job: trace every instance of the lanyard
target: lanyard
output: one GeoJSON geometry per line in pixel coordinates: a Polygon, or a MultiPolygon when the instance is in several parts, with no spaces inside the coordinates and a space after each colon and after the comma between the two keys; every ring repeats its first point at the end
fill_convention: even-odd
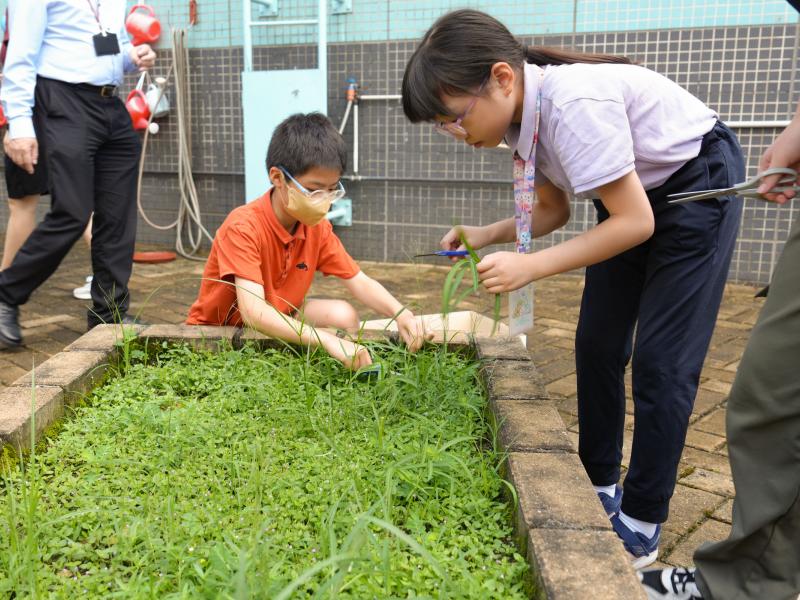
{"type": "MultiPolygon", "coordinates": [[[[531,252],[533,235],[532,226],[532,210],[535,199],[535,158],[538,139],[541,107],[543,71],[542,70],[537,93],[533,140],[529,158],[524,161],[515,151],[514,158],[514,187],[516,239],[515,248],[517,253],[527,254],[531,252]]],[[[509,293],[509,307],[510,331],[512,336],[524,333],[529,333],[533,327],[533,283],[509,293]]]]}
{"type": "Polygon", "coordinates": [[[530,253],[532,246],[532,209],[535,198],[535,159],[539,130],[541,108],[543,71],[540,78],[536,102],[535,119],[532,148],[528,159],[524,161],[515,151],[514,158],[514,188],[515,210],[516,240],[516,252],[521,253],[530,253]]]}
{"type": "Polygon", "coordinates": [[[102,25],[100,19],[100,12],[101,0],[97,0],[97,8],[92,4],[91,0],[87,0],[87,4],[88,4],[91,11],[96,20],[101,33],[105,34],[105,30],[102,25]]]}

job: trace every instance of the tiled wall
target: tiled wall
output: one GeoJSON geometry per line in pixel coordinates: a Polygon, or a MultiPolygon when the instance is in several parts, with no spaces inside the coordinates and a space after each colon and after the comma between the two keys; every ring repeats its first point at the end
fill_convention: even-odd
{"type": "MultiPolygon", "coordinates": [[[[363,181],[345,181],[354,203],[354,227],[338,229],[340,235],[356,258],[403,261],[416,253],[434,248],[440,236],[454,223],[487,223],[511,213],[510,159],[506,150],[476,150],[434,134],[429,127],[408,124],[398,101],[365,101],[360,106],[359,173],[363,181]]],[[[527,38],[527,42],[571,46],[584,50],[627,54],[673,79],[719,111],[728,121],[788,119],[797,96],[795,59],[798,31],[795,25],[761,26],[580,34],[527,38]]],[[[242,53],[239,49],[194,49],[192,55],[195,102],[194,157],[203,206],[209,227],[215,227],[233,205],[243,201],[241,112],[237,105],[242,53]]],[[[353,75],[362,83],[364,94],[397,94],[405,63],[416,44],[411,40],[386,43],[334,44],[329,49],[329,115],[338,124],[345,110],[344,81],[353,75]]],[[[766,282],[791,221],[800,210],[800,205],[779,207],[747,199],[744,220],[730,276],[737,280],[766,282]]],[[[167,120],[153,143],[147,162],[148,178],[145,205],[165,223],[174,212],[177,194],[171,174],[175,169],[174,123],[167,120]]],[[[256,69],[314,66],[316,57],[312,46],[286,46],[256,51],[256,69]]],[[[563,230],[537,242],[539,248],[583,231],[594,222],[594,209],[588,203],[575,201],[571,221],[563,230]]],[[[753,174],[759,155],[778,132],[774,128],[737,130],[749,162],[749,172],[753,174]]],[[[142,226],[139,239],[154,242],[165,240],[164,235],[142,226]]],[[[352,171],[352,121],[344,132],[350,146],[352,171]]]]}
{"type": "MultiPolygon", "coordinates": [[[[351,12],[339,14],[333,12],[339,0],[328,0],[328,38],[333,43],[413,39],[421,36],[435,18],[449,10],[468,7],[487,11],[504,21],[515,35],[555,34],[604,31],[625,31],[792,23],[797,21],[795,11],[783,0],[551,0],[547,2],[518,0],[351,0],[351,12]]],[[[210,48],[241,45],[243,40],[242,0],[198,0],[198,23],[190,30],[190,46],[198,48],[210,48]]],[[[264,20],[315,18],[319,0],[259,0],[252,3],[253,19],[264,20]],[[264,2],[278,5],[278,16],[262,16],[264,2]]],[[[261,45],[314,43],[316,29],[312,25],[257,31],[254,41],[261,45]]],[[[189,27],[189,0],[143,0],[154,8],[166,31],[171,27],[189,27]]],[[[0,0],[0,10],[5,8],[8,0],[0,0]]],[[[138,3],[128,0],[129,7],[138,3]]]]}
{"type": "MultiPolygon", "coordinates": [[[[784,2],[729,2],[706,3],[672,2],[673,12],[636,10],[648,2],[548,2],[554,15],[562,5],[572,22],[561,29],[617,29],[609,32],[569,33],[524,38],[527,43],[571,46],[580,50],[627,54],[683,85],[731,121],[788,119],[798,98],[796,57],[800,33],[795,22],[780,25],[792,16],[784,2]],[[706,24],[710,13],[717,24],[730,21],[730,27],[662,28],[706,24]],[[742,19],[749,23],[764,21],[772,24],[738,26],[742,19]],[[641,23],[650,23],[655,29],[635,30],[641,23]]],[[[510,214],[513,209],[509,154],[501,150],[473,150],[406,121],[398,101],[365,101],[360,106],[359,173],[363,180],[345,182],[353,202],[354,226],[337,230],[355,258],[403,261],[415,253],[435,248],[441,235],[454,223],[487,223],[510,214]]],[[[192,128],[194,169],[205,222],[212,233],[230,209],[244,202],[241,91],[242,52],[225,17],[229,3],[200,0],[201,24],[229,32],[213,40],[213,48],[197,42],[191,53],[192,128]],[[224,6],[211,24],[202,17],[216,5],[224,6]]],[[[351,76],[358,78],[364,94],[398,94],[404,65],[417,43],[410,39],[389,41],[333,43],[329,48],[329,115],[338,124],[344,112],[344,81],[351,76]]],[[[766,282],[800,204],[782,207],[746,200],[744,221],[731,271],[733,280],[766,282]]],[[[142,202],[149,216],[159,224],[172,222],[178,202],[176,124],[173,115],[162,121],[161,132],[150,140],[142,202]]],[[[284,69],[316,66],[315,47],[304,45],[260,46],[255,53],[255,69],[284,69]]],[[[536,243],[540,247],[565,239],[593,225],[594,209],[588,203],[575,201],[571,222],[562,230],[536,243]]],[[[750,175],[755,171],[757,158],[778,131],[774,128],[737,130],[748,159],[750,175]]],[[[439,12],[415,2],[392,0],[390,13],[408,7],[404,23],[413,28],[418,9],[420,31],[437,16],[446,2],[435,3],[439,12]]],[[[512,2],[480,4],[503,7],[492,11],[518,31],[535,31],[530,16],[512,2]]],[[[172,244],[175,233],[156,231],[140,221],[139,239],[142,244],[172,244]]],[[[354,0],[354,20],[389,3],[354,0]]],[[[347,34],[370,39],[370,30],[360,25],[347,34]]],[[[380,39],[395,37],[389,21],[384,21],[380,39]]],[[[161,51],[160,73],[169,63],[169,51],[161,51]]],[[[352,121],[344,133],[353,154],[352,121]]],[[[230,1],[230,14],[238,13],[235,0],[230,1]]],[[[172,5],[176,10],[185,4],[176,0],[172,5]]],[[[0,214],[5,223],[4,202],[0,214]]]]}
{"type": "MultiPolygon", "coordinates": [[[[737,26],[759,24],[779,24],[796,22],[796,14],[784,0],[552,0],[545,2],[526,0],[351,0],[352,12],[333,15],[337,0],[327,0],[329,8],[328,38],[333,43],[413,39],[420,37],[433,21],[444,12],[459,8],[475,8],[489,12],[505,22],[516,35],[556,34],[582,32],[737,26]]],[[[242,0],[198,0],[198,23],[190,32],[191,47],[205,48],[241,45],[243,39],[242,0]]],[[[266,20],[312,18],[317,14],[318,0],[261,0],[252,4],[253,18],[266,20]],[[274,17],[259,17],[264,1],[278,5],[278,14],[274,17]]],[[[254,40],[261,45],[314,43],[316,29],[312,26],[297,26],[257,31],[254,40]]],[[[189,0],[149,0],[168,31],[168,26],[188,27],[189,0]]]]}

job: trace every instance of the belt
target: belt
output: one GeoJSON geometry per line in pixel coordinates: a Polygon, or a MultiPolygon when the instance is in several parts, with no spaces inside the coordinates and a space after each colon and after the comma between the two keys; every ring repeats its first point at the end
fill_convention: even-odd
{"type": "Polygon", "coordinates": [[[69,84],[78,89],[96,93],[103,97],[113,97],[117,96],[118,86],[110,85],[104,85],[100,86],[86,83],[80,83],[76,84],[69,84]]]}

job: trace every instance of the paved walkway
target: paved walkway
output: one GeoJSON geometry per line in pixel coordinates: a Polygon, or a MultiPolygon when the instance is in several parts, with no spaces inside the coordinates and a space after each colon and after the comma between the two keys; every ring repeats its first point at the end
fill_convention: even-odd
{"type": "MultiPolygon", "coordinates": [[[[753,298],[755,287],[730,285],[727,289],[709,354],[703,370],[700,389],[691,423],[669,520],[664,526],[660,559],[669,564],[690,564],[694,548],[702,542],[724,538],[730,527],[733,488],[725,443],[725,405],[738,362],[763,301],[753,298]]],[[[88,251],[77,245],[57,272],[21,309],[20,317],[27,346],[15,351],[0,351],[0,384],[5,385],[25,374],[34,362],[38,364],[85,332],[85,302],[73,299],[70,291],[82,282],[89,271],[88,251]]],[[[533,357],[564,420],[577,442],[576,389],[573,342],[583,278],[575,276],[560,276],[537,284],[536,346],[533,357]]],[[[131,286],[133,299],[132,311],[148,322],[181,323],[196,295],[203,263],[179,260],[161,265],[135,265],[131,286]]],[[[404,299],[418,313],[440,311],[441,289],[446,269],[362,263],[365,272],[381,280],[391,292],[404,299]]],[[[344,290],[335,280],[319,278],[311,295],[345,297],[344,290]]],[[[463,308],[490,313],[492,304],[488,297],[481,296],[465,304],[463,308]]],[[[625,445],[629,452],[632,436],[633,416],[630,406],[625,445]]]]}

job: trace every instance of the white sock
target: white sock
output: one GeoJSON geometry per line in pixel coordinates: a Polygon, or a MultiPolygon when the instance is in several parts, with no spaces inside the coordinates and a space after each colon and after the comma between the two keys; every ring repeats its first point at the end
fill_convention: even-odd
{"type": "Polygon", "coordinates": [[[636,519],[625,514],[624,512],[620,511],[619,516],[620,521],[630,529],[637,532],[644,534],[646,537],[651,538],[655,535],[657,528],[657,524],[643,521],[636,519]]]}
{"type": "Polygon", "coordinates": [[[597,493],[603,493],[611,497],[615,497],[616,485],[612,484],[607,486],[593,486],[597,493]]]}

